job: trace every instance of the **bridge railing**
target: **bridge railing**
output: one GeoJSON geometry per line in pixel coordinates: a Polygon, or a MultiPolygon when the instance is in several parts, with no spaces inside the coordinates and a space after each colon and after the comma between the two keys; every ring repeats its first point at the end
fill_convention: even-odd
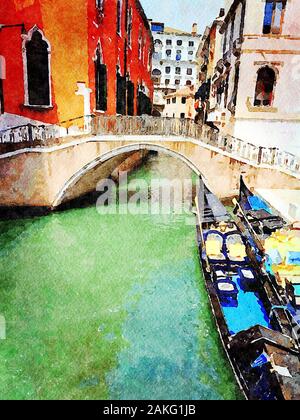
{"type": "Polygon", "coordinates": [[[203,142],[219,149],[237,158],[246,160],[255,165],[267,165],[293,173],[300,175],[300,158],[276,148],[266,148],[255,145],[229,135],[224,135],[209,127],[196,124],[192,120],[143,116],[139,117],[102,116],[93,118],[92,123],[92,131],[94,135],[113,135],[117,136],[128,135],[152,135],[161,137],[165,137],[173,136],[196,140],[203,142]]]}
{"type": "Polygon", "coordinates": [[[39,126],[35,126],[31,124],[26,124],[28,125],[20,126],[16,127],[2,131],[0,131],[0,144],[9,144],[26,143],[34,143],[35,141],[44,142],[47,140],[56,138],[59,134],[59,130],[53,126],[45,126],[43,125],[39,126]]]}
{"type": "Polygon", "coordinates": [[[91,134],[91,126],[92,116],[80,117],[69,120],[61,122],[61,125],[34,125],[30,123],[23,125],[14,127],[7,129],[0,129],[0,144],[27,144],[29,148],[31,144],[38,143],[42,144],[47,142],[52,141],[69,136],[87,134],[91,134]],[[63,126],[64,123],[67,127],[63,126]]]}
{"type": "Polygon", "coordinates": [[[202,127],[187,119],[184,120],[172,118],[166,118],[145,116],[137,117],[109,116],[93,117],[92,124],[92,133],[96,135],[144,135],[167,136],[172,135],[190,138],[201,139],[202,127]]]}
{"type": "Polygon", "coordinates": [[[254,165],[265,165],[300,176],[300,158],[276,148],[266,148],[255,145],[229,135],[225,135],[207,126],[203,126],[196,124],[193,120],[144,116],[137,116],[133,117],[125,116],[91,116],[79,117],[68,122],[71,127],[67,128],[56,125],[45,125],[35,126],[30,124],[0,131],[0,144],[11,144],[17,146],[20,142],[20,146],[26,143],[26,147],[33,147],[37,142],[39,145],[48,144],[63,139],[69,136],[80,135],[87,135],[102,136],[106,135],[121,136],[156,136],[160,138],[175,136],[187,141],[193,140],[208,144],[228,154],[237,159],[242,159],[254,165]],[[70,125],[77,122],[81,121],[81,129],[76,125],[70,125]]]}

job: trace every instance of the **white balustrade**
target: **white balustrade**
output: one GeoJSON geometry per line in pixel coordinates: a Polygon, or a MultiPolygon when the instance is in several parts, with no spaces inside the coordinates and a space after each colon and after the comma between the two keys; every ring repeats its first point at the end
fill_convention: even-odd
{"type": "Polygon", "coordinates": [[[209,127],[205,125],[198,125],[192,120],[184,119],[153,117],[144,115],[142,116],[104,116],[96,116],[81,117],[74,121],[74,125],[68,129],[62,126],[52,125],[42,125],[36,126],[29,124],[24,126],[12,128],[4,131],[0,131],[0,144],[33,143],[48,143],[53,140],[77,134],[108,135],[120,136],[125,135],[154,135],[162,137],[168,136],[179,136],[187,141],[191,139],[211,145],[230,154],[235,158],[241,158],[246,160],[255,165],[267,165],[283,170],[298,174],[300,173],[300,158],[286,152],[281,151],[275,148],[266,148],[253,145],[236,138],[229,135],[225,136],[209,127]],[[81,124],[84,118],[84,128],[80,127],[75,123],[81,120],[81,124]]]}

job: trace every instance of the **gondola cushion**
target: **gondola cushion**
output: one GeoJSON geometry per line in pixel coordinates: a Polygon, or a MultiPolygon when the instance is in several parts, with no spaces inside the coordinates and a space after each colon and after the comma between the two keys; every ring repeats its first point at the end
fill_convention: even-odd
{"type": "Polygon", "coordinates": [[[206,251],[208,256],[219,256],[221,253],[221,249],[220,244],[217,240],[211,239],[206,241],[206,251]]]}
{"type": "Polygon", "coordinates": [[[239,279],[240,277],[241,286],[246,292],[248,291],[252,291],[254,287],[255,287],[257,283],[254,271],[250,268],[242,268],[238,270],[239,279]]]}
{"type": "Polygon", "coordinates": [[[250,269],[241,269],[240,271],[240,275],[244,278],[246,279],[253,280],[255,279],[255,276],[252,270],[250,269]]]}
{"type": "Polygon", "coordinates": [[[235,283],[228,278],[223,278],[225,279],[218,279],[218,281],[216,283],[217,290],[220,297],[228,297],[237,298],[238,293],[238,289],[235,283]]]}
{"type": "Polygon", "coordinates": [[[230,258],[239,258],[243,259],[247,257],[247,255],[246,250],[244,245],[238,243],[236,244],[232,244],[228,246],[229,254],[230,258]]]}

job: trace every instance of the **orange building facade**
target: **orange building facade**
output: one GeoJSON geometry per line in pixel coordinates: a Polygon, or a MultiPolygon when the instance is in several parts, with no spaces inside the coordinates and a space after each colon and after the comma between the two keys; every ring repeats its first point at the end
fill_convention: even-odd
{"type": "Polygon", "coordinates": [[[138,0],[36,0],[2,0],[0,17],[0,129],[29,123],[43,122],[49,124],[66,124],[65,121],[76,120],[88,115],[107,114],[135,115],[150,114],[152,109],[153,87],[151,76],[151,63],[153,40],[147,19],[138,0]]]}

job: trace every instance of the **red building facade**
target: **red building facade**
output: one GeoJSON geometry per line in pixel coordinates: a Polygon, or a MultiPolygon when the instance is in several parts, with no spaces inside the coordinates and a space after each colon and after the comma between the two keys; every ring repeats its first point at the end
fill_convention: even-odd
{"type": "Polygon", "coordinates": [[[139,115],[150,113],[152,109],[153,87],[151,76],[151,61],[153,44],[151,32],[146,16],[138,0],[58,0],[3,0],[4,5],[0,10],[0,128],[17,125],[31,121],[57,124],[92,114],[104,114],[139,115]]]}

